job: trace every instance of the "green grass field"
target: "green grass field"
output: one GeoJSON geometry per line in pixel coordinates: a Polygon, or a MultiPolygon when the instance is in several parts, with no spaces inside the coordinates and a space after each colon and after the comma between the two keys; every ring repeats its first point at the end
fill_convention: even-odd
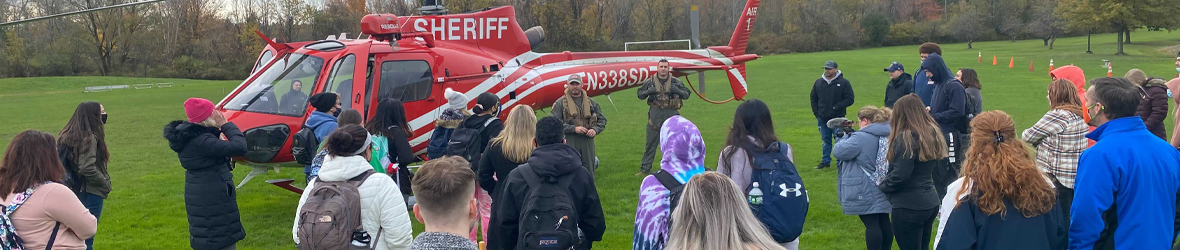
{"type": "MultiPolygon", "coordinates": [[[[189,96],[219,100],[241,82],[109,77],[50,77],[0,79],[0,118],[0,147],[5,147],[16,133],[30,128],[57,134],[80,101],[98,101],[104,104],[110,116],[107,132],[112,158],[110,169],[114,189],[106,203],[96,243],[98,249],[186,249],[188,233],[183,203],[183,170],[160,133],[164,123],[185,117],[180,104],[189,96]],[[81,93],[83,86],[150,83],[175,82],[172,88],[81,93]]],[[[768,56],[748,64],[749,99],[759,98],[770,104],[780,138],[795,147],[797,166],[809,187],[812,205],[800,246],[805,249],[857,249],[863,247],[863,226],[855,216],[842,215],[835,193],[835,169],[817,170],[811,169],[819,161],[821,144],[807,98],[813,81],[821,74],[824,60],[838,60],[846,77],[855,87],[857,99],[849,114],[865,105],[882,105],[884,86],[889,77],[881,69],[893,61],[902,62],[910,73],[919,66],[917,45],[848,51],[768,56]]],[[[1173,63],[1176,49],[1167,52],[1163,48],[1180,44],[1180,34],[1136,31],[1134,43],[1125,47],[1130,56],[1114,56],[1114,34],[1094,35],[1094,55],[1085,54],[1086,37],[1058,39],[1055,50],[1049,50],[1038,40],[975,43],[975,50],[967,50],[965,44],[943,45],[949,67],[977,69],[982,82],[985,110],[1004,110],[1014,117],[1019,130],[1031,126],[1046,110],[1047,64],[1052,57],[1057,66],[1075,64],[1085,69],[1089,78],[1104,77],[1107,70],[1100,67],[1102,58],[1113,60],[1117,77],[1132,68],[1141,68],[1150,75],[1170,78],[1176,74],[1173,63]],[[976,63],[977,51],[989,58],[983,63],[976,63]],[[1001,58],[998,66],[989,65],[992,54],[1001,58]],[[1015,57],[1015,69],[1006,67],[1008,57],[1015,57]],[[1036,72],[1027,71],[1029,60],[1035,60],[1036,72]]],[[[597,98],[610,122],[597,142],[601,166],[596,179],[609,226],[604,241],[595,245],[602,249],[627,249],[630,245],[640,177],[635,177],[643,149],[646,105],[634,97],[634,89],[615,94],[614,107],[603,97],[597,98]]],[[[262,179],[301,178],[300,169],[287,168],[281,173],[261,176],[239,190],[239,206],[248,237],[237,245],[242,249],[291,249],[291,222],[296,209],[297,195],[266,184],[262,179]]],[[[682,114],[698,125],[708,146],[707,167],[714,168],[737,103],[713,105],[695,98],[685,104],[682,114]]],[[[724,99],[728,93],[723,74],[710,73],[710,98],[724,99]]],[[[234,174],[239,182],[250,169],[242,166],[234,174]]]]}

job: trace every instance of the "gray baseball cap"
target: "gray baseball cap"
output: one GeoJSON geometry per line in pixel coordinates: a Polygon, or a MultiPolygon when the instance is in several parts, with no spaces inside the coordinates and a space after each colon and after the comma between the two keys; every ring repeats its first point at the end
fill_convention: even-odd
{"type": "Polygon", "coordinates": [[[838,68],[838,64],[834,61],[826,61],[823,67],[825,69],[833,69],[838,68]]]}

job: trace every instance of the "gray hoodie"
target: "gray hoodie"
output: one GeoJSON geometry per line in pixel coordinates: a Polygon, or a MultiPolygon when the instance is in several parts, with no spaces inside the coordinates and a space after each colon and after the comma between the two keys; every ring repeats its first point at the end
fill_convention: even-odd
{"type": "Polygon", "coordinates": [[[864,127],[859,131],[839,140],[834,146],[832,154],[837,160],[842,161],[838,176],[838,196],[845,215],[862,215],[882,213],[890,213],[891,206],[884,194],[870,175],[885,175],[884,171],[878,174],[877,166],[879,143],[881,138],[887,138],[890,132],[890,127],[888,123],[876,123],[864,127]]]}

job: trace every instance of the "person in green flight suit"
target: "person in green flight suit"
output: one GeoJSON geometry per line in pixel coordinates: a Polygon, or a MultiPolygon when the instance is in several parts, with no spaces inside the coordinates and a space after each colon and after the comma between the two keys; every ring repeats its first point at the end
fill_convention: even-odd
{"type": "Polygon", "coordinates": [[[558,99],[552,106],[550,115],[564,122],[564,129],[566,143],[576,149],[581,155],[582,165],[593,175],[598,167],[594,142],[594,138],[604,130],[608,120],[603,114],[598,103],[586,95],[580,75],[570,75],[567,81],[564,96],[558,99]]]}
{"type": "Polygon", "coordinates": [[[645,149],[640,170],[635,176],[642,176],[650,174],[656,151],[659,146],[660,129],[664,121],[673,116],[679,115],[678,111],[683,105],[683,100],[690,98],[690,90],[677,79],[670,74],[671,67],[669,61],[661,59],[658,63],[658,74],[644,82],[637,92],[639,99],[646,100],[649,106],[645,149]]]}

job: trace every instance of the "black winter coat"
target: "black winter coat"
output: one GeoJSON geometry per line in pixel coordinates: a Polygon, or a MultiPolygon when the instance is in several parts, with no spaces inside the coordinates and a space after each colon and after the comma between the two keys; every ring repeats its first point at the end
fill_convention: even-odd
{"type": "Polygon", "coordinates": [[[1168,99],[1166,87],[1150,85],[1141,89],[1141,94],[1143,98],[1137,108],[1136,115],[1142,118],[1148,130],[1153,134],[1167,141],[1165,127],[1163,123],[1168,114],[1168,99]]]}
{"type": "MultiPolygon", "coordinates": [[[[568,191],[575,203],[574,208],[579,214],[578,225],[584,235],[584,239],[590,241],[601,241],[606,228],[605,219],[593,177],[581,164],[580,155],[573,147],[565,144],[551,144],[536,148],[527,163],[540,176],[542,181],[551,180],[568,175],[573,175],[568,191]]],[[[518,236],[518,227],[520,220],[520,212],[527,208],[522,207],[526,201],[530,188],[517,167],[517,170],[511,171],[506,179],[502,179],[503,184],[498,196],[494,197],[489,234],[487,238],[487,249],[496,250],[505,250],[516,249],[518,236]]]]}
{"type": "MultiPolygon", "coordinates": [[[[498,136],[504,127],[503,120],[497,119],[487,124],[481,134],[481,144],[478,149],[485,150],[492,139],[498,136]]],[[[456,129],[463,128],[477,128],[484,125],[488,120],[488,119],[499,118],[494,115],[473,115],[464,120],[460,126],[456,129]]],[[[480,154],[476,154],[474,158],[471,162],[471,170],[474,172],[478,172],[478,165],[483,151],[481,151],[480,154]]]]}
{"type": "Polygon", "coordinates": [[[884,106],[891,108],[897,100],[906,95],[913,93],[913,83],[912,76],[907,73],[901,73],[903,74],[896,79],[891,79],[887,85],[885,93],[884,106]]]}
{"type": "Polygon", "coordinates": [[[524,164],[524,162],[515,162],[507,158],[504,154],[501,144],[491,143],[485,150],[483,155],[480,160],[478,167],[478,182],[481,188],[490,193],[491,197],[495,197],[498,193],[496,191],[502,188],[502,184],[505,184],[509,174],[513,170],[520,165],[524,164]]]}
{"type": "Polygon", "coordinates": [[[825,122],[833,118],[842,117],[846,117],[846,109],[854,103],[854,94],[853,89],[849,81],[842,77],[842,73],[838,73],[836,77],[830,83],[821,77],[815,81],[810,96],[811,106],[814,116],[825,122]]]}
{"type": "MultiPolygon", "coordinates": [[[[891,150],[894,154],[889,164],[889,169],[885,179],[879,186],[886,196],[893,208],[900,208],[916,210],[921,210],[935,208],[941,204],[934,185],[933,176],[934,170],[947,164],[945,159],[924,162],[919,160],[918,154],[919,146],[915,145],[908,149],[902,149],[904,145],[897,139],[889,146],[900,150],[891,150]],[[905,158],[905,151],[915,152],[905,158]]],[[[918,135],[913,135],[913,141],[918,142],[918,135]]]]}
{"type": "Polygon", "coordinates": [[[243,156],[247,151],[247,145],[243,134],[235,124],[227,123],[219,129],[206,127],[196,124],[183,121],[173,121],[164,127],[163,133],[173,151],[177,152],[182,167],[186,170],[185,179],[185,202],[190,234],[190,246],[197,250],[218,250],[234,244],[245,238],[246,234],[240,221],[239,211],[236,200],[236,191],[233,182],[232,167],[230,157],[243,156]],[[223,133],[228,141],[219,139],[223,133]]]}

